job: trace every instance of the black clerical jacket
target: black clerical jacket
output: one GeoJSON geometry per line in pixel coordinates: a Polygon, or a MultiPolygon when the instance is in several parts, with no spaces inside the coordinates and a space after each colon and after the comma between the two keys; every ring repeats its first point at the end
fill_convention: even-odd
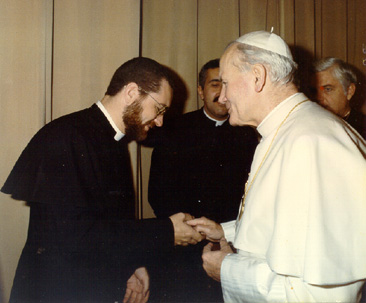
{"type": "Polygon", "coordinates": [[[366,116],[362,113],[354,109],[351,109],[349,116],[345,119],[352,127],[356,129],[359,134],[366,140],[366,116]]]}
{"type": "Polygon", "coordinates": [[[174,241],[173,227],[169,219],[136,221],[130,159],[126,141],[122,140],[118,142],[114,140],[115,132],[104,115],[97,106],[92,107],[57,119],[43,127],[32,139],[21,155],[1,190],[16,199],[27,201],[30,207],[30,220],[27,241],[19,262],[11,294],[10,302],[109,302],[122,301],[127,280],[137,267],[149,265],[152,257],[172,248],[174,241]]]}
{"type": "MultiPolygon", "coordinates": [[[[179,211],[186,212],[196,217],[205,216],[217,222],[222,222],[232,220],[236,218],[255,148],[258,142],[256,133],[251,127],[231,127],[227,121],[221,126],[215,126],[217,123],[207,118],[202,109],[186,114],[176,120],[165,123],[158,139],[155,138],[158,145],[153,149],[148,194],[149,202],[158,218],[164,218],[179,211]]],[[[221,285],[207,276],[203,270],[201,256],[203,247],[207,242],[202,242],[194,246],[184,247],[176,247],[166,260],[161,270],[161,277],[158,298],[155,302],[222,302],[221,285]]]]}
{"type": "Polygon", "coordinates": [[[149,184],[149,201],[157,217],[166,217],[179,211],[188,212],[196,217],[205,216],[218,222],[222,222],[235,219],[238,212],[240,201],[249,172],[255,148],[258,142],[255,131],[249,127],[232,127],[227,120],[222,126],[215,126],[215,122],[207,118],[202,109],[186,114],[173,122],[167,124],[160,136],[163,137],[153,151],[151,165],[149,184]]]}

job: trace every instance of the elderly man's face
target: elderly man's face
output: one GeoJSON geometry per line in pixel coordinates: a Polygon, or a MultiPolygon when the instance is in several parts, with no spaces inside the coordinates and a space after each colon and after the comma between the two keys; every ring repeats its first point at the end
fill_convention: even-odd
{"type": "Polygon", "coordinates": [[[222,88],[219,100],[219,102],[225,104],[228,110],[230,117],[229,121],[231,125],[237,126],[246,125],[250,125],[257,126],[258,123],[255,120],[255,111],[256,111],[253,92],[255,91],[253,84],[255,83],[253,80],[254,75],[251,71],[245,72],[240,71],[232,62],[233,56],[236,56],[235,45],[233,45],[224,53],[220,61],[220,76],[222,80],[222,88]]]}
{"type": "Polygon", "coordinates": [[[342,117],[346,116],[350,109],[349,101],[353,95],[348,92],[345,94],[343,87],[337,78],[333,76],[333,67],[323,71],[315,73],[315,79],[316,99],[319,104],[339,116],[342,117]]]}

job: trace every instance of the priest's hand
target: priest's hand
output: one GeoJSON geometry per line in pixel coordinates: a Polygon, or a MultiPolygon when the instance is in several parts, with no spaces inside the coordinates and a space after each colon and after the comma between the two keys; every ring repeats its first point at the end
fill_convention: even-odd
{"type": "Polygon", "coordinates": [[[175,245],[179,245],[186,246],[189,244],[196,244],[204,239],[204,236],[202,235],[198,232],[192,227],[186,224],[186,221],[194,218],[190,215],[185,213],[178,213],[169,217],[171,220],[173,224],[174,228],[174,239],[175,245]]]}
{"type": "Polygon", "coordinates": [[[140,267],[134,272],[127,282],[127,286],[125,295],[122,303],[146,303],[148,300],[150,292],[149,291],[149,276],[147,271],[145,267],[140,267]]]}
{"type": "Polygon", "coordinates": [[[206,272],[209,276],[215,280],[220,282],[220,275],[221,265],[226,255],[234,252],[229,245],[225,238],[220,238],[220,250],[214,250],[214,243],[209,243],[204,247],[202,255],[203,267],[206,272]]]}
{"type": "Polygon", "coordinates": [[[195,230],[199,232],[201,234],[206,237],[206,239],[213,242],[217,242],[222,238],[224,237],[224,233],[223,229],[221,225],[205,217],[200,218],[187,221],[187,224],[195,228],[195,230]]]}

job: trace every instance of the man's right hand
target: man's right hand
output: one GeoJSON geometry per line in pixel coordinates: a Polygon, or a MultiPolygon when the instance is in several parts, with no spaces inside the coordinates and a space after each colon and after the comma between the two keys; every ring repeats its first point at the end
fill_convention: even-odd
{"type": "Polygon", "coordinates": [[[174,228],[174,235],[175,245],[179,245],[186,246],[189,244],[196,244],[204,239],[204,236],[202,235],[192,227],[186,224],[187,221],[192,219],[194,218],[190,215],[185,213],[178,213],[169,217],[171,220],[173,224],[174,228]]]}
{"type": "Polygon", "coordinates": [[[189,225],[195,228],[195,230],[201,234],[206,237],[207,240],[214,242],[219,242],[221,238],[225,237],[224,236],[224,232],[223,229],[221,225],[213,221],[208,219],[205,217],[201,217],[201,218],[190,220],[186,222],[189,225]]]}

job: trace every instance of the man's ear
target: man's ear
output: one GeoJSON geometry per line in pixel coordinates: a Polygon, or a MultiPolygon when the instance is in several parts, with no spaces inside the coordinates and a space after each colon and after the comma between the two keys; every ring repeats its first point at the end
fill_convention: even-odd
{"type": "Polygon", "coordinates": [[[202,100],[204,100],[203,89],[201,86],[198,86],[197,90],[199,95],[202,100]]]}
{"type": "Polygon", "coordinates": [[[139,86],[134,82],[129,82],[124,88],[124,98],[126,105],[131,105],[140,95],[139,86]]]}
{"type": "Polygon", "coordinates": [[[348,101],[352,98],[354,94],[356,89],[356,85],[353,83],[351,83],[348,88],[347,91],[347,92],[346,96],[348,101]]]}
{"type": "Polygon", "coordinates": [[[255,78],[255,91],[257,92],[261,92],[266,82],[267,71],[266,71],[265,67],[261,64],[255,64],[252,68],[252,72],[255,78]]]}

